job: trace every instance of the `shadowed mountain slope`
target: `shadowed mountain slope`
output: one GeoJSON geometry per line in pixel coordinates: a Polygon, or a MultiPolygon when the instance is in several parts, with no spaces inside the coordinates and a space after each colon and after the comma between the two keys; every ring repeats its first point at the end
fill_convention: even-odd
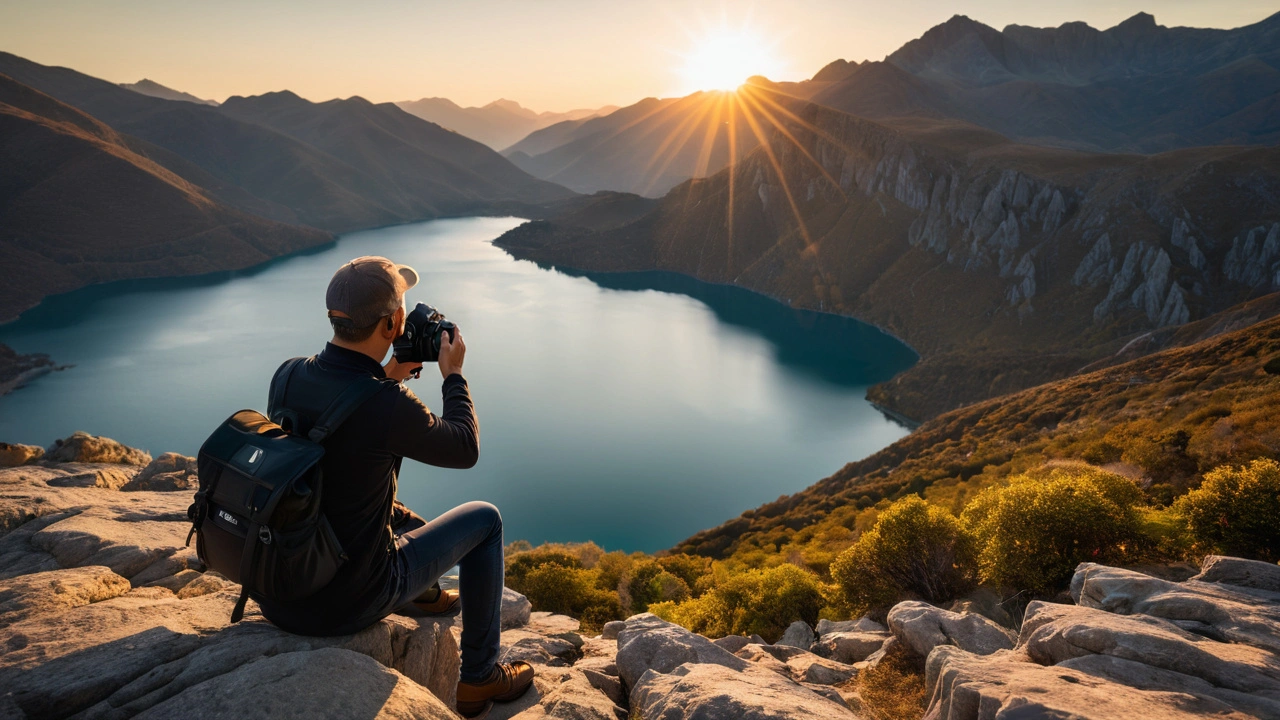
{"type": "Polygon", "coordinates": [[[960,405],[1059,378],[1118,350],[1137,335],[1200,318],[1280,286],[1280,148],[1196,148],[1152,156],[1090,154],[1018,144],[992,132],[953,121],[918,119],[879,124],[810,103],[777,99],[792,115],[767,133],[768,142],[729,170],[672,189],[651,213],[620,227],[603,231],[576,227],[569,220],[528,223],[499,238],[498,244],[519,257],[595,271],[668,270],[757,290],[797,307],[848,314],[876,324],[904,339],[923,355],[918,365],[868,394],[877,403],[913,418],[925,418],[960,405]]]}
{"type": "MultiPolygon", "coordinates": [[[[43,66],[0,52],[0,71],[87,113],[118,130],[159,147],[240,192],[218,192],[220,198],[240,208],[276,219],[339,231],[461,214],[525,211],[536,213],[539,203],[569,196],[569,191],[527,176],[485,146],[406,114],[391,105],[374,106],[360,99],[314,104],[283,92],[218,108],[145,96],[68,69],[43,66]],[[323,127],[324,122],[334,122],[358,141],[341,153],[323,127]],[[476,161],[465,169],[454,164],[458,157],[476,161]],[[245,195],[256,199],[254,208],[241,203],[245,195]]],[[[156,159],[191,182],[199,182],[176,163],[156,159]]]]}
{"type": "Polygon", "coordinates": [[[837,80],[811,93],[813,101],[871,119],[908,115],[957,118],[993,129],[1012,137],[1043,144],[1085,149],[1154,152],[1195,145],[1273,143],[1280,141],[1280,128],[1275,111],[1280,97],[1280,13],[1253,25],[1227,30],[1158,26],[1151,15],[1141,13],[1115,27],[1101,31],[1077,21],[1053,29],[1012,25],[1000,31],[959,15],[935,27],[878,63],[830,65],[813,79],[837,80]]]}
{"type": "Polygon", "coordinates": [[[609,113],[618,108],[611,106],[595,109],[577,109],[562,113],[552,112],[537,113],[509,100],[498,100],[482,107],[462,107],[447,98],[423,98],[418,100],[397,102],[397,106],[413,115],[459,133],[497,150],[503,150],[535,131],[560,122],[579,120],[609,113]]]}
{"type": "Polygon", "coordinates": [[[772,110],[743,105],[742,96],[733,93],[701,92],[681,98],[648,98],[603,117],[560,123],[538,131],[503,152],[511,161],[532,174],[585,193],[612,189],[656,198],[690,177],[703,177],[725,167],[732,157],[740,158],[758,145],[757,133],[751,128],[750,119],[772,110]]]}
{"type": "Polygon", "coordinates": [[[120,87],[142,94],[168,100],[182,101],[213,106],[219,105],[216,101],[202,99],[188,93],[176,90],[145,78],[135,83],[120,83],[120,87]]]}
{"type": "Polygon", "coordinates": [[[129,139],[88,115],[0,74],[0,228],[0,320],[11,319],[47,295],[71,290],[90,284],[120,279],[198,274],[247,267],[280,255],[331,242],[332,236],[319,230],[286,225],[244,213],[213,200],[204,190],[133,150],[129,139]]]}

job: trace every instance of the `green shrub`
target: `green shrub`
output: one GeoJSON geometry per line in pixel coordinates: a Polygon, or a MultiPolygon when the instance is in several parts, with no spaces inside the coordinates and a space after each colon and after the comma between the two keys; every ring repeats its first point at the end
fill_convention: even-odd
{"type": "Polygon", "coordinates": [[[1081,561],[1115,562],[1135,553],[1142,538],[1135,506],[1142,498],[1141,492],[1130,479],[1083,464],[1051,467],[1011,477],[1007,485],[991,487],[981,492],[962,513],[961,522],[978,544],[981,579],[997,585],[1037,593],[1049,593],[1063,587],[1081,561]]]}
{"type": "Polygon", "coordinates": [[[622,579],[630,570],[635,558],[620,551],[613,551],[602,556],[597,562],[595,568],[598,574],[597,587],[606,590],[617,590],[620,586],[622,579]]]}
{"type": "Polygon", "coordinates": [[[555,563],[546,563],[532,568],[526,574],[518,590],[528,597],[534,609],[568,615],[579,619],[587,632],[597,631],[605,622],[623,618],[622,609],[616,593],[596,588],[596,572],[586,569],[566,566],[555,563]]]}
{"type": "Polygon", "coordinates": [[[874,607],[888,605],[905,597],[914,596],[936,604],[950,599],[969,590],[973,586],[977,569],[973,544],[955,517],[945,510],[913,495],[897,501],[881,514],[875,525],[861,536],[856,543],[838,556],[831,566],[831,573],[853,614],[860,614],[874,607]]]}
{"type": "Polygon", "coordinates": [[[528,573],[532,570],[543,565],[552,564],[567,568],[581,568],[582,564],[575,556],[560,551],[538,549],[513,555],[506,560],[505,578],[507,586],[520,592],[525,592],[521,588],[528,573]]]}
{"type": "Polygon", "coordinates": [[[656,560],[646,558],[634,562],[619,586],[619,596],[623,606],[629,608],[632,613],[645,612],[651,604],[666,601],[681,601],[690,598],[690,588],[682,579],[665,570],[656,560]]]}
{"type": "Polygon", "coordinates": [[[824,586],[816,575],[795,565],[785,564],[770,568],[749,570],[735,574],[727,574],[699,597],[680,602],[662,602],[650,606],[648,610],[665,619],[710,637],[718,637],[734,634],[759,634],[771,643],[780,638],[788,625],[799,619],[814,625],[824,604],[824,586]]]}
{"type": "Polygon", "coordinates": [[[711,570],[711,562],[710,558],[700,556],[684,554],[675,554],[657,558],[657,562],[664,570],[682,580],[691,591],[696,588],[700,579],[710,574],[711,570]]]}
{"type": "Polygon", "coordinates": [[[1259,459],[1242,468],[1224,466],[1207,473],[1201,486],[1178,499],[1173,508],[1184,519],[1198,551],[1225,554],[1271,562],[1280,561],[1280,464],[1273,460],[1259,459]]]}

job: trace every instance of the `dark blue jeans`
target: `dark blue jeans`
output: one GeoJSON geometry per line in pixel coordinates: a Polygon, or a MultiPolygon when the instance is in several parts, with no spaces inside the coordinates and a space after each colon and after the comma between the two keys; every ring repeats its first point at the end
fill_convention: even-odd
{"type": "Polygon", "coordinates": [[[459,569],[459,587],[463,624],[461,635],[461,681],[482,683],[492,671],[500,649],[501,604],[504,582],[504,560],[502,522],[498,508],[486,502],[468,502],[428,521],[397,504],[392,520],[396,555],[389,597],[366,623],[362,617],[357,623],[364,627],[399,609],[407,607],[435,585],[440,577],[456,565],[459,569]]]}

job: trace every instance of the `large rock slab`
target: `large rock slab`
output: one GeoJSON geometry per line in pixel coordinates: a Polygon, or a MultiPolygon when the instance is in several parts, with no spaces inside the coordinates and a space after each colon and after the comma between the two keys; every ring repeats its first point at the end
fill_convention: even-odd
{"type": "Polygon", "coordinates": [[[63,611],[37,614],[0,629],[0,646],[7,650],[0,658],[0,685],[10,693],[9,698],[28,716],[64,716],[86,711],[88,717],[127,717],[154,706],[195,685],[231,672],[260,657],[336,646],[364,654],[414,680],[451,705],[456,691],[458,664],[457,646],[445,622],[392,616],[354,635],[329,638],[310,638],[282,632],[261,618],[252,602],[244,622],[228,627],[228,618],[237,596],[235,585],[228,589],[181,600],[162,588],[137,588],[123,595],[63,611]]]}
{"type": "Polygon", "coordinates": [[[457,717],[443,701],[402,674],[360,653],[334,648],[289,653],[255,659],[231,671],[195,685],[136,716],[141,720],[177,718],[232,718],[269,720],[276,718],[359,718],[373,720],[452,720],[457,717]]]}
{"type": "Polygon", "coordinates": [[[759,669],[739,671],[717,664],[689,664],[679,665],[668,673],[646,672],[630,694],[632,716],[647,720],[765,720],[838,719],[855,720],[856,716],[845,707],[773,672],[759,669]]]}
{"type": "Polygon", "coordinates": [[[1231,557],[1211,555],[1205,557],[1201,564],[1201,572],[1192,578],[1193,581],[1218,583],[1247,588],[1251,588],[1280,593],[1280,565],[1258,561],[1231,557]]]}
{"type": "MultiPolygon", "coordinates": [[[[570,671],[558,677],[558,685],[544,680],[538,687],[538,703],[510,717],[520,720],[540,720],[544,718],[553,718],[567,720],[627,720],[628,712],[604,692],[584,672],[570,671]]],[[[490,716],[496,719],[506,715],[505,708],[498,706],[490,716]]]]}
{"type": "Polygon", "coordinates": [[[1079,605],[1122,615],[1141,614],[1166,619],[1189,631],[1219,640],[1250,645],[1280,654],[1280,595],[1263,590],[1247,590],[1212,582],[1189,581],[1181,583],[1170,582],[1132,571],[1083,562],[1077,569],[1071,583],[1071,595],[1079,605]]]}
{"type": "Polygon", "coordinates": [[[127,482],[119,488],[123,491],[187,491],[194,493],[198,486],[197,459],[176,453],[166,452],[153,460],[127,482]]]}
{"type": "Polygon", "coordinates": [[[714,664],[740,672],[750,666],[749,662],[716,645],[712,641],[649,613],[643,613],[627,619],[625,628],[619,632],[617,640],[618,651],[616,661],[619,675],[627,687],[634,689],[641,676],[650,671],[661,674],[671,672],[685,663],[714,664]]]}
{"type": "Polygon", "coordinates": [[[190,523],[148,519],[133,513],[122,513],[112,508],[93,507],[48,526],[33,534],[29,541],[32,547],[50,554],[63,569],[90,565],[105,566],[125,578],[138,575],[155,563],[185,550],[185,541],[190,528],[190,523]]]}
{"type": "Polygon", "coordinates": [[[825,619],[819,620],[815,628],[815,632],[820,637],[830,633],[841,632],[874,632],[887,633],[888,629],[885,625],[874,620],[866,615],[855,620],[843,621],[833,621],[825,619]]]}
{"type": "Polygon", "coordinates": [[[940,645],[929,655],[926,665],[926,684],[931,696],[925,717],[929,720],[989,720],[1021,718],[1071,718],[1075,720],[1140,720],[1214,717],[1233,720],[1243,720],[1249,716],[1216,699],[1184,693],[1133,688],[1071,668],[1059,666],[1047,667],[1030,662],[1017,653],[1002,651],[983,656],[967,652],[957,647],[940,645]]]}
{"type": "Polygon", "coordinates": [[[1055,666],[1076,670],[1129,687],[1147,690],[1187,694],[1205,698],[1213,698],[1249,715],[1270,720],[1280,719],[1280,703],[1267,698],[1219,687],[1199,678],[1108,655],[1089,655],[1064,661],[1055,666]]]}
{"type": "Polygon", "coordinates": [[[913,652],[926,658],[935,647],[942,645],[954,645],[967,651],[982,655],[990,654],[998,650],[1013,648],[1015,639],[1011,632],[980,615],[955,613],[918,601],[905,601],[893,606],[888,615],[889,629],[913,652]]]}
{"type": "Polygon", "coordinates": [[[1280,658],[1267,651],[1241,644],[1218,642],[1183,630],[1169,621],[1149,616],[1123,616],[1085,607],[1036,602],[1027,607],[1019,643],[1033,661],[1048,665],[1096,654],[1120,658],[1202,679],[1214,686],[1280,701],[1280,658]]]}

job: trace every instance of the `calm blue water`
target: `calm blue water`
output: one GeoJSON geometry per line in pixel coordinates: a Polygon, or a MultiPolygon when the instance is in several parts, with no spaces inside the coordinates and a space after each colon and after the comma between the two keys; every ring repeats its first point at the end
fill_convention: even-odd
{"type": "MultiPolygon", "coordinates": [[[[401,499],[427,517],[471,499],[497,503],[505,517],[508,541],[594,540],[609,549],[655,551],[785,493],[795,492],[904,436],[906,429],[888,420],[864,400],[866,385],[887,379],[916,360],[912,350],[870,326],[836,316],[797,311],[747,291],[660,273],[614,275],[568,274],[513,259],[490,242],[520,221],[513,218],[473,218],[435,221],[354,233],[322,251],[276,260],[252,271],[200,278],[113,283],[52,298],[0,330],[0,340],[21,352],[44,352],[74,368],[44,376],[0,400],[0,440],[45,445],[78,429],[158,452],[194,454],[207,434],[231,412],[246,407],[265,409],[267,383],[281,360],[320,351],[329,335],[324,306],[324,290],[335,267],[356,255],[381,254],[416,267],[424,278],[408,300],[430,302],[460,324],[469,345],[465,368],[480,417],[482,453],[477,467],[461,472],[406,463],[400,482],[401,499]]],[[[429,406],[440,407],[438,372],[430,366],[410,385],[429,406]]]]}

